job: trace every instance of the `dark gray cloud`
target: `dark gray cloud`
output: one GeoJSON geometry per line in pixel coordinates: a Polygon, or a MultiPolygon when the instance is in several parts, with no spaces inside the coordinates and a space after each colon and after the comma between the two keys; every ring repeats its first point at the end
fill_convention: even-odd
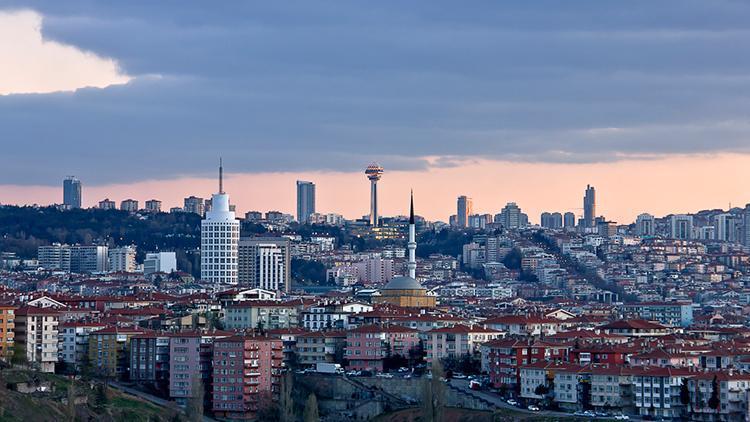
{"type": "Polygon", "coordinates": [[[421,169],[430,166],[451,166],[476,158],[560,162],[595,162],[691,153],[750,152],[750,43],[750,3],[739,1],[612,1],[470,2],[233,2],[147,2],[49,1],[4,2],[10,8],[30,8],[44,15],[43,36],[114,58],[134,80],[126,85],[66,93],[0,96],[0,179],[5,183],[57,183],[62,175],[75,172],[90,184],[212,173],[216,156],[223,155],[232,171],[358,170],[374,159],[389,169],[421,169]]]}

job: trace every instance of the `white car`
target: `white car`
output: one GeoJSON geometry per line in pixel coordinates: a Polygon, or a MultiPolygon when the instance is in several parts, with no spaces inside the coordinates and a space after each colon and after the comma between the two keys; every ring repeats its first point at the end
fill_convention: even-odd
{"type": "Polygon", "coordinates": [[[617,420],[630,420],[630,417],[626,415],[620,414],[621,415],[616,415],[614,418],[617,420]]]}
{"type": "Polygon", "coordinates": [[[518,405],[518,402],[513,399],[508,399],[507,402],[509,405],[516,406],[518,405]]]}
{"type": "Polygon", "coordinates": [[[530,411],[540,411],[540,408],[534,405],[530,405],[526,408],[530,411]]]}

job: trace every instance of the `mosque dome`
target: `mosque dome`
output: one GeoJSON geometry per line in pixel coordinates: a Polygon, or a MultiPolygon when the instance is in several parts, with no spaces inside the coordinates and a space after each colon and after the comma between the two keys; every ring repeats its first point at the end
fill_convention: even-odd
{"type": "Polygon", "coordinates": [[[400,276],[392,279],[382,290],[426,290],[418,281],[413,278],[405,276],[400,276]]]}

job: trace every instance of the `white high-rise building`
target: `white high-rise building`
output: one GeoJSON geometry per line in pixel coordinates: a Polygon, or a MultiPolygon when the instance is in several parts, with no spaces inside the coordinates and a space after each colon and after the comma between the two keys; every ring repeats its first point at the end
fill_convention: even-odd
{"type": "Polygon", "coordinates": [[[727,213],[715,215],[714,220],[715,232],[714,230],[715,240],[729,242],[734,242],[736,239],[736,227],[734,215],[727,213]]]}
{"type": "Polygon", "coordinates": [[[636,234],[640,236],[653,236],[655,233],[655,219],[653,215],[646,213],[638,215],[636,222],[636,234]]]}
{"type": "Polygon", "coordinates": [[[103,272],[107,270],[108,262],[108,246],[86,245],[53,244],[48,246],[42,246],[38,247],[38,256],[39,266],[48,270],[57,270],[76,273],[92,273],[103,272]]]}
{"type": "Polygon", "coordinates": [[[109,265],[109,271],[114,272],[135,272],[137,267],[136,258],[136,246],[125,246],[112,249],[108,251],[109,265]]]}
{"type": "Polygon", "coordinates": [[[239,243],[239,276],[238,280],[241,285],[276,291],[284,291],[289,292],[291,287],[291,276],[290,243],[289,239],[281,237],[258,237],[254,238],[243,238],[239,243]]]}
{"type": "Polygon", "coordinates": [[[158,272],[165,273],[170,273],[177,270],[176,257],[176,252],[159,252],[157,253],[147,253],[144,262],[143,272],[145,276],[158,272]]]}
{"type": "Polygon", "coordinates": [[[693,217],[690,215],[680,214],[672,215],[671,220],[671,239],[689,240],[693,238],[693,217]]]}
{"type": "Polygon", "coordinates": [[[211,196],[211,209],[206,211],[206,215],[201,224],[201,279],[205,282],[228,284],[237,284],[238,278],[238,249],[240,226],[234,212],[230,210],[229,197],[223,190],[223,169],[220,163],[219,172],[219,192],[211,196]]]}

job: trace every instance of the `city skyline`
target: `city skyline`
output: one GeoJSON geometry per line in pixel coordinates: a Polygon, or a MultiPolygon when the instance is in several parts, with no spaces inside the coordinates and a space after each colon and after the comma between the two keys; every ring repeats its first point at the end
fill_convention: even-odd
{"type": "MultiPolygon", "coordinates": [[[[448,216],[456,213],[456,197],[464,194],[473,198],[475,213],[497,213],[508,202],[517,202],[534,223],[542,212],[571,211],[578,217],[582,215],[581,198],[587,184],[597,187],[597,213],[621,224],[633,223],[639,214],[648,213],[657,217],[673,214],[693,213],[705,209],[727,209],[730,203],[735,207],[743,207],[750,199],[739,186],[718,185],[690,169],[700,164],[706,173],[722,171],[730,181],[750,179],[750,168],[741,167],[746,157],[738,155],[728,155],[709,166],[690,157],[672,158],[670,164],[680,169],[684,182],[671,184],[667,190],[660,181],[669,180],[671,170],[654,160],[637,162],[640,171],[634,171],[633,162],[586,165],[586,172],[580,173],[565,164],[554,165],[557,172],[565,176],[550,180],[534,171],[539,165],[527,163],[493,163],[493,174],[500,178],[512,178],[521,171],[529,175],[513,184],[496,184],[486,178],[487,162],[465,167],[452,167],[430,170],[425,177],[415,177],[412,171],[389,171],[389,176],[379,182],[380,214],[387,216],[404,215],[398,199],[412,188],[425,196],[419,214],[433,221],[448,221],[448,216]],[[466,178],[477,181],[468,191],[462,181],[466,178]],[[435,178],[444,179],[443,183],[432,182],[435,178]]],[[[350,219],[365,217],[369,212],[369,182],[358,172],[334,172],[246,174],[230,173],[224,177],[238,212],[277,210],[294,215],[296,207],[295,182],[302,179],[316,183],[316,210],[321,213],[337,212],[350,219]]],[[[162,200],[162,210],[183,205],[184,198],[193,195],[207,198],[217,189],[215,177],[188,178],[165,181],[150,181],[127,184],[93,186],[83,179],[83,207],[91,207],[107,197],[119,204],[122,199],[132,198],[144,202],[149,199],[162,200]]],[[[61,203],[60,177],[55,186],[35,187],[0,185],[0,204],[47,205],[61,203]]]]}

